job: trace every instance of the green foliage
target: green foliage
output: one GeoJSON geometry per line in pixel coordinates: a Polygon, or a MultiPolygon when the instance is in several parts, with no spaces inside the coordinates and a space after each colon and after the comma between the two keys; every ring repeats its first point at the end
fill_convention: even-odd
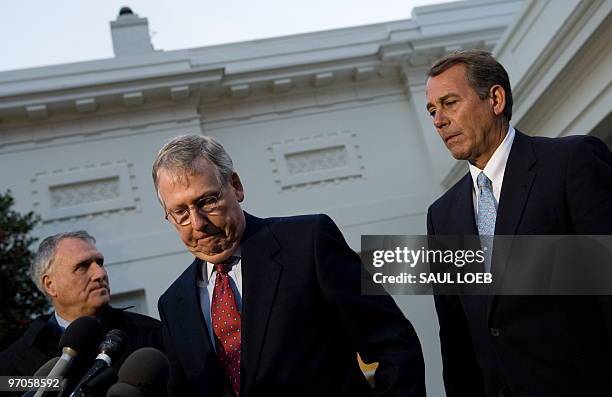
{"type": "Polygon", "coordinates": [[[28,273],[33,254],[30,247],[36,239],[28,235],[39,222],[39,218],[32,212],[23,215],[13,210],[14,200],[9,191],[0,194],[0,348],[4,348],[18,336],[34,317],[49,311],[50,306],[45,296],[37,288],[31,280],[28,273]]]}

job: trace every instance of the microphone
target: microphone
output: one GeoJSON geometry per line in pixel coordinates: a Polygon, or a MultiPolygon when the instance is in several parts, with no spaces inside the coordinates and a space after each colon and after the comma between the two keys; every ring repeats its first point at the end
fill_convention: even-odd
{"type": "MultiPolygon", "coordinates": [[[[57,362],[60,358],[61,357],[53,357],[41,366],[32,376],[35,377],[46,377],[57,362]]],[[[20,397],[33,397],[36,392],[36,390],[32,390],[25,393],[20,397]]]]}
{"type": "Polygon", "coordinates": [[[140,389],[136,386],[126,383],[118,382],[109,388],[107,392],[106,397],[147,397],[145,393],[140,389]]]}
{"type": "MultiPolygon", "coordinates": [[[[68,372],[72,363],[76,356],[80,353],[88,352],[100,338],[102,332],[100,323],[92,317],[80,317],[72,322],[65,330],[60,339],[59,346],[63,354],[58,358],[48,374],[46,378],[56,378],[65,376],[68,372]]],[[[45,391],[45,387],[40,387],[33,396],[36,397],[41,397],[45,391]]],[[[43,367],[49,363],[48,361],[43,367]]]]}
{"type": "Polygon", "coordinates": [[[84,396],[103,396],[109,388],[111,386],[116,383],[118,379],[117,373],[111,366],[107,367],[95,377],[91,378],[80,387],[82,391],[84,396]]]}
{"type": "Polygon", "coordinates": [[[99,353],[90,369],[85,374],[75,388],[70,397],[82,397],[85,395],[82,389],[83,384],[96,377],[111,365],[112,361],[120,358],[125,353],[127,336],[124,331],[117,329],[113,329],[107,333],[100,343],[98,350],[99,353]]]}
{"type": "Polygon", "coordinates": [[[60,358],[61,357],[53,357],[40,367],[39,368],[32,376],[37,377],[48,376],[52,369],[60,358]]]}
{"type": "Polygon", "coordinates": [[[152,397],[165,396],[167,388],[166,384],[169,376],[169,362],[165,354],[155,348],[145,347],[135,351],[125,360],[118,373],[119,382],[110,387],[105,397],[152,397]]]}

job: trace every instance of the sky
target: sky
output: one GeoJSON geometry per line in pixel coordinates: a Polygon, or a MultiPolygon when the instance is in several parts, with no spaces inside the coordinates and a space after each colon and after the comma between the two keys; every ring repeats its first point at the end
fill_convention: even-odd
{"type": "Polygon", "coordinates": [[[147,17],[154,47],[159,50],[174,50],[340,28],[410,18],[413,7],[451,1],[444,0],[170,0],[0,0],[0,71],[19,69],[107,58],[113,57],[109,21],[115,20],[121,7],[128,6],[141,17],[147,17]]]}

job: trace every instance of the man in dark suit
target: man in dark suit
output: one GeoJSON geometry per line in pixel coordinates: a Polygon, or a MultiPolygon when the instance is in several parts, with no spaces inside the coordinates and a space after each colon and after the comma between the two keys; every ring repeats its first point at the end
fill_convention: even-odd
{"type": "MultiPolygon", "coordinates": [[[[158,320],[142,315],[114,308],[109,305],[110,297],[110,289],[107,274],[103,265],[104,257],[95,246],[95,239],[85,231],[77,231],[58,234],[48,237],[41,242],[30,268],[31,277],[40,290],[50,299],[54,309],[53,314],[40,316],[32,322],[21,338],[0,354],[0,375],[23,376],[33,375],[37,369],[50,359],[60,355],[58,343],[62,333],[73,320],[83,316],[96,317],[101,323],[104,334],[113,329],[122,329],[127,335],[128,350],[121,360],[112,363],[117,371],[128,354],[142,347],[154,347],[163,350],[161,324],[158,320]]],[[[94,358],[89,356],[90,362],[79,362],[84,366],[90,366],[94,358]]]]}
{"type": "Polygon", "coordinates": [[[173,224],[186,247],[195,257],[194,261],[160,298],[159,311],[163,324],[164,338],[172,369],[170,390],[175,396],[191,395],[214,396],[229,395],[248,397],[285,395],[290,396],[424,396],[424,365],[420,345],[414,330],[388,295],[368,296],[360,294],[360,259],[348,246],[333,221],[324,215],[261,219],[244,213],[239,204],[244,198],[243,186],[230,158],[221,145],[209,137],[191,135],[175,138],[160,150],[153,167],[154,182],[167,219],[173,224]],[[357,363],[357,352],[367,362],[378,362],[373,389],[366,380],[357,363]]]}
{"type": "MultiPolygon", "coordinates": [[[[428,111],[439,134],[455,159],[468,160],[470,172],[429,207],[427,220],[428,234],[433,235],[562,235],[612,235],[612,156],[608,148],[596,137],[576,136],[554,139],[528,136],[511,128],[512,97],[508,76],[504,69],[489,53],[474,50],[451,54],[435,63],[430,70],[426,90],[428,111]]],[[[612,301],[609,296],[439,296],[434,297],[439,319],[446,391],[448,396],[609,396],[612,392],[612,365],[609,358],[612,354],[612,301]]],[[[500,270],[494,247],[491,269],[494,277],[500,270]]]]}

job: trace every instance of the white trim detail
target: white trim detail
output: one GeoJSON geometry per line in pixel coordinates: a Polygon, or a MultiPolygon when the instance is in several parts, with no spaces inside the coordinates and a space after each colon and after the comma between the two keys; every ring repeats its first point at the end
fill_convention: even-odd
{"type": "Polygon", "coordinates": [[[356,137],[355,133],[345,132],[341,134],[331,135],[314,139],[306,139],[296,142],[290,142],[272,145],[274,160],[279,177],[278,181],[283,189],[301,185],[351,177],[360,177],[363,173],[363,167],[361,163],[361,156],[358,151],[359,146],[354,141],[356,137]]]}
{"type": "Polygon", "coordinates": [[[39,177],[35,179],[38,186],[37,191],[44,195],[40,200],[40,212],[44,222],[53,220],[69,218],[122,209],[132,208],[136,206],[130,183],[128,164],[115,165],[39,177]]]}

